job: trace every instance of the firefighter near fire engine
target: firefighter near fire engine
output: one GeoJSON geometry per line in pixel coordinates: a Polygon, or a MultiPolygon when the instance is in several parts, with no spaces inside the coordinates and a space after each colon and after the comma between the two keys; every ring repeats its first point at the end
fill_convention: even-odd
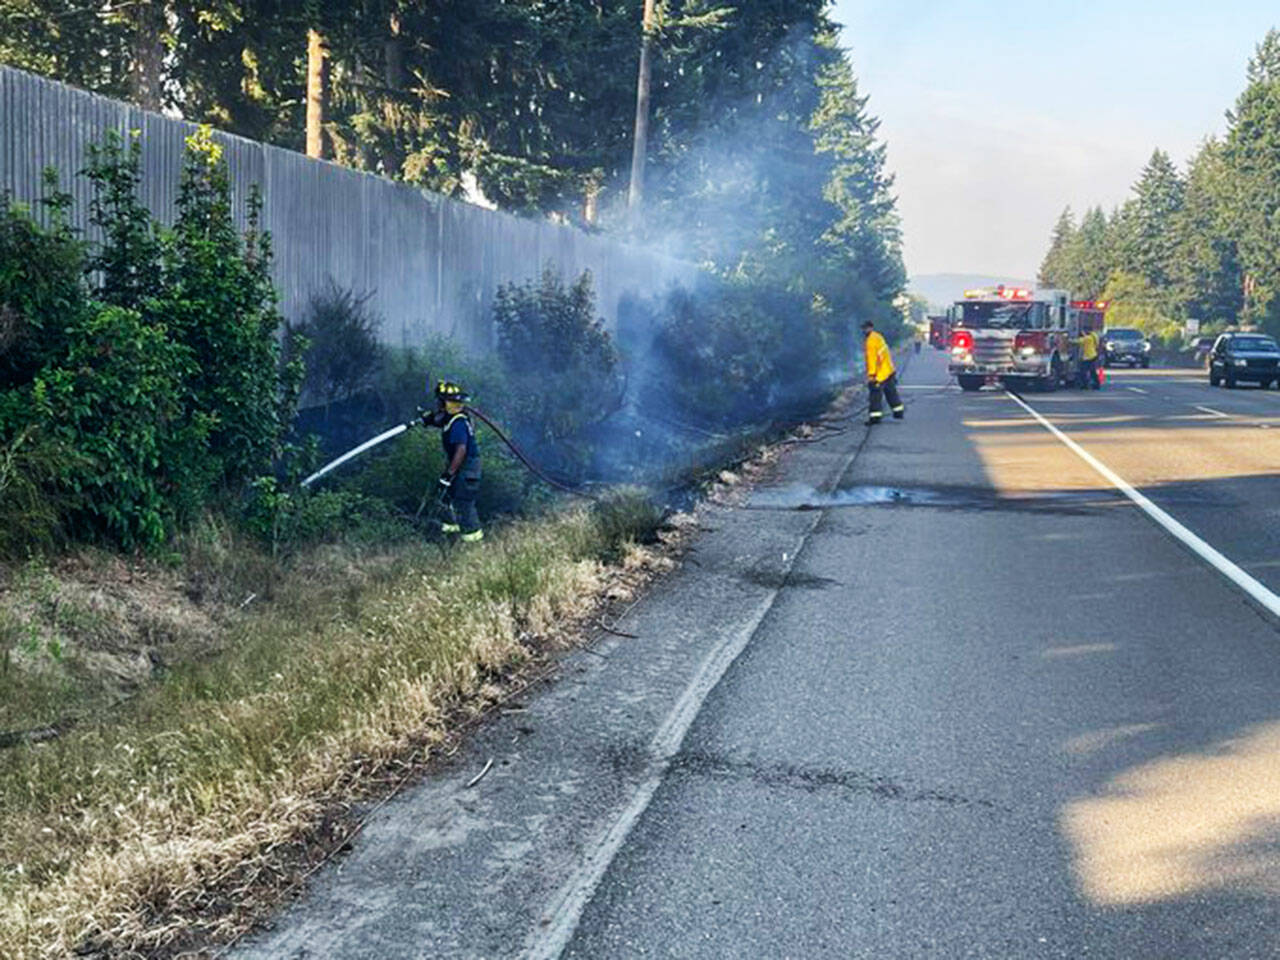
{"type": "Polygon", "coordinates": [[[905,410],[898,391],[896,373],[888,344],[882,334],[875,330],[872,321],[862,322],[861,328],[864,338],[865,362],[869,394],[867,426],[875,425],[882,421],[884,400],[888,401],[894,419],[903,419],[905,410]]]}
{"type": "Polygon", "coordinates": [[[445,468],[438,480],[438,507],[442,517],[441,532],[458,535],[462,542],[478,542],[484,538],[476,506],[482,473],[480,453],[474,425],[465,406],[471,399],[458,383],[441,380],[435,386],[436,409],[422,414],[423,425],[440,428],[445,458],[445,468]]]}
{"type": "Polygon", "coordinates": [[[1097,367],[1099,355],[1099,342],[1097,334],[1092,330],[1087,330],[1080,336],[1070,341],[1079,349],[1079,363],[1077,368],[1078,378],[1078,386],[1082,389],[1100,389],[1097,367]]]}

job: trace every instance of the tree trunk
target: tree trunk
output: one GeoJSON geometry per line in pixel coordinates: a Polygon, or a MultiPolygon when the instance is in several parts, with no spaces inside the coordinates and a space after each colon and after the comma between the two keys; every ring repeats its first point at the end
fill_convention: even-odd
{"type": "Polygon", "coordinates": [[[130,89],[132,102],[144,109],[159,112],[163,107],[164,63],[165,53],[164,36],[168,28],[165,4],[158,3],[143,3],[137,5],[130,17],[134,33],[130,58],[130,89]]]}
{"type": "Polygon", "coordinates": [[[647,154],[647,143],[649,120],[651,74],[651,58],[655,20],[655,0],[644,0],[643,30],[637,90],[637,101],[631,177],[627,208],[637,215],[643,199],[644,168],[647,154]]]}
{"type": "Polygon", "coordinates": [[[318,30],[311,27],[308,31],[307,85],[306,102],[306,156],[322,159],[326,157],[324,130],[327,110],[328,88],[328,59],[329,53],[326,40],[318,30]]]}
{"type": "Polygon", "coordinates": [[[389,34],[384,44],[384,79],[386,87],[392,91],[402,91],[405,85],[404,76],[404,61],[402,31],[402,25],[398,14],[392,13],[389,18],[389,34]]]}
{"type": "Polygon", "coordinates": [[[600,175],[594,173],[585,181],[582,214],[584,222],[590,226],[596,226],[598,218],[598,207],[599,197],[602,187],[600,175]]]}

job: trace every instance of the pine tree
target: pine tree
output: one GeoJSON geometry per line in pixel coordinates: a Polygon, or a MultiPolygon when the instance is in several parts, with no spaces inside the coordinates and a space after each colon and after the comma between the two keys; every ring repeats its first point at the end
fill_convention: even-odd
{"type": "Polygon", "coordinates": [[[1134,200],[1130,213],[1129,229],[1124,238],[1124,265],[1144,278],[1150,288],[1165,292],[1171,285],[1171,272],[1177,244],[1175,221],[1183,205],[1185,186],[1175,166],[1164,151],[1157,149],[1153,153],[1140,178],[1133,188],[1134,200]]]}
{"type": "Polygon", "coordinates": [[[1094,207],[1086,212],[1069,250],[1067,261],[1070,267],[1066,272],[1067,287],[1074,297],[1086,299],[1100,299],[1114,268],[1113,248],[1109,221],[1101,207],[1094,207]]]}
{"type": "Polygon", "coordinates": [[[1175,220],[1176,254],[1171,270],[1175,298],[1183,315],[1209,322],[1232,322],[1241,312],[1243,279],[1237,242],[1230,228],[1230,170],[1226,162],[1224,146],[1219,140],[1206,140],[1189,165],[1183,206],[1175,220]]]}
{"type": "Polygon", "coordinates": [[[1229,206],[1229,215],[1238,248],[1246,295],[1242,313],[1245,318],[1263,323],[1271,332],[1280,332],[1280,247],[1273,226],[1280,218],[1280,33],[1272,29],[1263,39],[1248,67],[1249,83],[1229,116],[1231,122],[1225,146],[1225,157],[1233,184],[1229,206]]]}
{"type": "Polygon", "coordinates": [[[1073,212],[1068,205],[1060,215],[1051,233],[1050,246],[1042,262],[1038,275],[1038,283],[1043,286],[1058,288],[1065,288],[1069,286],[1070,265],[1068,259],[1076,237],[1077,229],[1073,212]]]}
{"type": "MultiPolygon", "coordinates": [[[[892,190],[893,177],[886,171],[886,147],[878,138],[879,122],[867,112],[868,97],[859,94],[857,80],[847,56],[839,55],[820,69],[818,75],[820,99],[810,121],[816,154],[830,166],[822,196],[838,212],[821,237],[835,271],[847,277],[859,276],[869,283],[876,297],[891,301],[904,286],[905,276],[900,250],[900,226],[892,190]]],[[[829,37],[822,42],[834,48],[834,39],[829,37]]],[[[837,302],[837,310],[846,305],[837,302]]]]}

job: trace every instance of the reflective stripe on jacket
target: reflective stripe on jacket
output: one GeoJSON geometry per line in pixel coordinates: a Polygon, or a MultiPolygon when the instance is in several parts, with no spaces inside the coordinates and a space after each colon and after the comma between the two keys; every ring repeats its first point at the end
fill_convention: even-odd
{"type": "Polygon", "coordinates": [[[868,381],[882,383],[895,372],[890,350],[884,337],[878,331],[872,330],[865,339],[865,353],[866,373],[868,381]]]}

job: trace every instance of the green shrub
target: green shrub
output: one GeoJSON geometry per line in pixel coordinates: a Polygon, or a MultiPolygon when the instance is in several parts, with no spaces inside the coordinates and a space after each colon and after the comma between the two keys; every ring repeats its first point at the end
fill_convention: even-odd
{"type": "Polygon", "coordinates": [[[628,338],[643,343],[639,330],[646,326],[652,330],[648,351],[634,361],[641,408],[690,424],[721,428],[768,420],[821,401],[841,360],[837,339],[826,325],[827,318],[802,296],[776,288],[742,282],[726,283],[708,279],[691,287],[675,286],[660,300],[627,305],[628,338]]]}
{"type": "Polygon", "coordinates": [[[65,223],[69,198],[47,174],[49,227],[9,204],[0,213],[0,448],[6,451],[0,488],[0,512],[25,533],[6,537],[0,549],[16,550],[19,535],[38,545],[63,532],[78,539],[110,542],[127,549],[157,545],[222,490],[234,490],[272,467],[292,415],[301,373],[299,361],[282,364],[278,339],[280,321],[270,277],[270,240],[258,231],[259,199],[249,198],[249,232],[242,238],[234,226],[225,164],[206,130],[189,139],[175,228],[162,232],[138,200],[140,147],[113,134],[90,151],[85,175],[93,189],[90,218],[102,240],[91,251],[78,242],[65,223]]]}
{"type": "Polygon", "coordinates": [[[62,213],[69,198],[57,190],[56,176],[46,172],[46,187],[51,191],[46,207],[52,212],[50,228],[40,226],[26,210],[9,202],[8,196],[0,198],[0,390],[28,383],[47,361],[65,350],[64,326],[87,309],[86,289],[83,280],[85,248],[67,225],[62,213]]]}
{"type": "Polygon", "coordinates": [[[108,131],[102,144],[90,144],[84,176],[93,187],[90,202],[90,221],[100,232],[101,240],[87,263],[87,270],[96,280],[96,296],[104,302],[140,310],[146,301],[161,294],[163,287],[161,256],[163,247],[158,224],[139,198],[141,186],[141,145],[138,131],[132,132],[127,146],[118,131],[108,131]]]}
{"type": "Polygon", "coordinates": [[[189,347],[196,363],[186,383],[192,413],[209,421],[208,455],[216,462],[216,479],[233,488],[268,470],[290,425],[303,370],[299,359],[283,364],[278,336],[282,323],[270,274],[270,238],[259,230],[261,200],[255,191],[248,200],[249,232],[242,239],[234,224],[226,164],[207,128],[188,139],[179,195],[177,221],[164,246],[164,293],[153,307],[174,338],[189,347]]]}
{"type": "Polygon", "coordinates": [[[378,378],[382,355],[377,335],[381,320],[366,308],[372,293],[360,295],[329,281],[324,289],[310,298],[306,318],[298,324],[290,325],[290,334],[298,341],[305,341],[307,348],[303,357],[306,374],[302,384],[302,394],[312,402],[328,405],[336,401],[347,400],[372,386],[378,378]]]}
{"type": "Polygon", "coordinates": [[[0,443],[0,556],[20,557],[55,546],[64,539],[64,519],[80,501],[59,483],[61,478],[84,468],[87,460],[65,444],[43,436],[35,424],[20,429],[11,440],[0,443]]]}
{"type": "Polygon", "coordinates": [[[626,387],[618,352],[596,311],[590,272],[585,272],[569,287],[550,265],[538,281],[503,285],[498,290],[494,307],[499,359],[507,376],[508,392],[503,407],[519,440],[557,470],[579,472],[589,459],[575,440],[588,428],[605,420],[622,407],[626,387]]]}
{"type": "Polygon", "coordinates": [[[389,543],[411,536],[414,530],[404,517],[399,517],[386,501],[347,489],[314,491],[304,488],[286,489],[273,477],[262,477],[253,483],[243,514],[244,524],[276,556],[318,543],[389,543]]]}
{"type": "Polygon", "coordinates": [[[107,539],[127,548],[160,544],[171,532],[180,509],[197,506],[182,485],[194,482],[194,489],[201,489],[210,467],[201,454],[212,424],[206,416],[184,417],[184,376],[193,362],[189,349],[169,339],[164,328],[148,325],[138,313],[116,306],[102,306],[82,323],[69,326],[67,357],[43,369],[27,390],[10,392],[6,419],[11,423],[19,419],[11,405],[29,402],[28,412],[51,438],[82,455],[80,466],[60,477],[59,484],[82,501],[70,518],[75,532],[90,539],[107,539]]]}

